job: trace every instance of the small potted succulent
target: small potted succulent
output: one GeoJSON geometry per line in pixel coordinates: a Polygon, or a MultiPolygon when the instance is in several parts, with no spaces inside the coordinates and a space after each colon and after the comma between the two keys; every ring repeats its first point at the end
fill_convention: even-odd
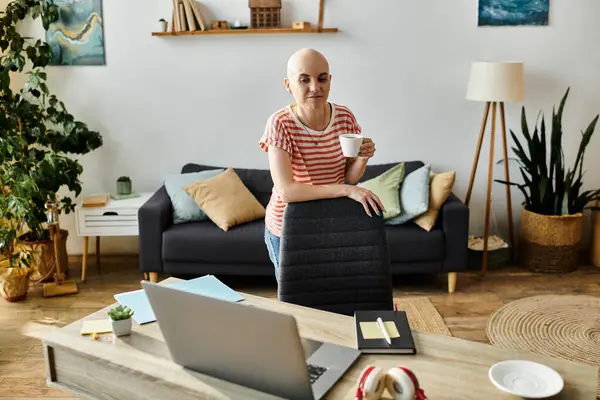
{"type": "Polygon", "coordinates": [[[118,305],[118,306],[108,311],[108,315],[111,320],[113,332],[115,336],[123,336],[131,334],[132,323],[132,319],[131,318],[134,313],[134,311],[128,307],[122,305],[118,305]]]}
{"type": "Polygon", "coordinates": [[[127,195],[131,194],[132,188],[132,184],[130,178],[126,176],[122,176],[118,178],[117,183],[117,194],[122,195],[127,195]]]}
{"type": "Polygon", "coordinates": [[[158,22],[159,22],[159,32],[166,32],[167,30],[167,21],[165,19],[161,18],[158,22]]]}

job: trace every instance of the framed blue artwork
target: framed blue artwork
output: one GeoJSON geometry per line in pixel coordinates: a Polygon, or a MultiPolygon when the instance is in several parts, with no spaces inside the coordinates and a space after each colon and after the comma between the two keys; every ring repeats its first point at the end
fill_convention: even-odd
{"type": "Polygon", "coordinates": [[[548,25],[549,4],[549,0],[479,0],[478,17],[478,26],[508,26],[531,25],[548,25]]]}
{"type": "Polygon", "coordinates": [[[46,42],[50,45],[53,55],[50,65],[105,65],[104,39],[102,9],[102,0],[48,0],[58,6],[59,17],[57,21],[51,24],[46,32],[46,42]]]}

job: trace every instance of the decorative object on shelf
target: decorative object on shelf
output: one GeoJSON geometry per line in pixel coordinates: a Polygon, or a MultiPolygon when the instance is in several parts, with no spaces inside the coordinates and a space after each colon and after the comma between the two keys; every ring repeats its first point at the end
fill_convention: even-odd
{"type": "Polygon", "coordinates": [[[58,7],[58,19],[49,25],[46,31],[46,41],[50,46],[53,56],[49,65],[105,65],[104,36],[104,23],[102,9],[102,0],[50,0],[49,2],[58,7]]]}
{"type": "Polygon", "coordinates": [[[127,195],[131,194],[132,190],[132,183],[129,177],[126,176],[122,176],[117,179],[117,194],[120,195],[127,195]]]}
{"type": "Polygon", "coordinates": [[[479,0],[478,9],[478,26],[508,26],[531,25],[548,25],[549,4],[549,0],[479,0]]]}
{"type": "Polygon", "coordinates": [[[311,26],[310,22],[304,21],[294,21],[292,24],[292,29],[309,29],[311,26]]]}
{"type": "Polygon", "coordinates": [[[281,27],[281,0],[249,0],[250,16],[250,24],[252,28],[277,28],[281,27]]]}
{"type": "Polygon", "coordinates": [[[167,32],[168,26],[168,24],[166,20],[162,18],[160,20],[159,18],[158,25],[159,29],[157,30],[160,32],[167,32]]]}
{"type": "MultiPolygon", "coordinates": [[[[466,99],[485,102],[485,109],[470,177],[465,203],[468,207],[471,196],[489,113],[490,105],[492,106],[492,114],[490,144],[488,169],[486,207],[483,238],[484,242],[482,257],[482,273],[485,274],[487,269],[487,252],[489,232],[489,224],[491,209],[491,197],[494,159],[493,161],[495,138],[497,105],[499,105],[504,161],[504,168],[505,180],[509,180],[508,160],[506,138],[506,132],[504,106],[504,102],[514,102],[524,100],[524,71],[523,63],[517,62],[474,62],[471,67],[470,78],[468,83],[466,99]]],[[[514,247],[512,209],[510,188],[506,186],[506,194],[509,236],[509,243],[512,258],[512,251],[514,247]]]]}
{"type": "MultiPolygon", "coordinates": [[[[8,259],[9,268],[25,268],[33,269],[35,283],[45,280],[35,276],[42,272],[44,276],[53,274],[56,262],[53,246],[53,235],[47,225],[46,202],[55,199],[56,193],[64,193],[57,207],[57,212],[68,214],[76,208],[72,198],[81,194],[82,157],[103,145],[102,136],[97,132],[89,129],[86,123],[78,119],[68,111],[68,106],[49,90],[50,83],[46,69],[53,56],[51,46],[42,39],[37,40],[22,36],[18,27],[22,21],[38,23],[46,30],[59,19],[59,6],[44,0],[15,0],[8,3],[0,15],[0,41],[5,49],[11,49],[0,54],[0,92],[3,93],[0,126],[2,137],[0,141],[0,185],[3,194],[0,198],[0,213],[2,220],[0,227],[0,259],[8,259]],[[48,265],[38,264],[40,260],[48,265]]],[[[59,261],[62,272],[67,272],[67,256],[62,257],[67,234],[60,234],[59,261]]]]}
{"type": "MultiPolygon", "coordinates": [[[[295,29],[291,27],[284,28],[280,27],[266,27],[258,28],[254,26],[250,27],[242,25],[240,26],[230,25],[228,29],[217,29],[187,30],[182,30],[176,27],[175,24],[179,25],[178,18],[176,15],[176,7],[173,11],[173,22],[170,32],[152,32],[152,36],[175,36],[198,35],[233,34],[283,34],[330,33],[339,32],[338,28],[323,28],[324,4],[325,0],[319,0],[319,6],[318,23],[317,27],[306,27],[303,29],[295,29]]],[[[176,3],[184,0],[172,0],[176,3]]],[[[257,0],[256,3],[258,3],[266,0],[257,0]]],[[[194,5],[194,0],[188,0],[194,5]]],[[[260,7],[256,11],[263,10],[260,7]]]]}
{"type": "Polygon", "coordinates": [[[247,29],[248,27],[247,25],[243,24],[240,20],[236,20],[233,25],[233,26],[230,27],[230,29],[247,29]]]}
{"type": "Polygon", "coordinates": [[[532,134],[528,126],[524,106],[522,110],[521,122],[522,134],[526,141],[523,146],[511,129],[510,133],[517,148],[513,148],[524,183],[518,184],[508,180],[495,180],[504,184],[517,186],[525,197],[520,232],[518,265],[533,272],[563,273],[575,270],[578,264],[583,212],[585,208],[598,209],[591,203],[600,200],[600,189],[580,191],[583,185],[583,163],[585,151],[592,137],[600,115],[595,116],[582,134],[581,139],[573,168],[566,169],[563,153],[562,140],[563,133],[562,122],[563,111],[570,89],[567,89],[557,110],[553,109],[550,137],[546,137],[546,126],[543,114],[538,129],[537,120],[532,134]]]}
{"type": "Polygon", "coordinates": [[[108,315],[111,320],[112,328],[114,334],[116,337],[130,335],[132,327],[132,316],[134,315],[134,311],[130,308],[122,305],[118,305],[108,311],[108,315]]]}
{"type": "Polygon", "coordinates": [[[58,212],[59,202],[55,200],[46,202],[47,218],[47,222],[54,246],[55,260],[55,281],[43,284],[43,297],[53,297],[79,293],[77,284],[75,282],[63,281],[64,277],[61,268],[60,251],[59,247],[60,237],[59,210],[58,212]]]}
{"type": "Polygon", "coordinates": [[[205,31],[206,29],[205,23],[199,8],[195,0],[173,0],[173,10],[171,30],[172,32],[199,31],[205,31]]]}
{"type": "Polygon", "coordinates": [[[213,20],[211,23],[211,29],[216,30],[225,29],[223,30],[229,29],[228,21],[224,20],[213,20]]]}

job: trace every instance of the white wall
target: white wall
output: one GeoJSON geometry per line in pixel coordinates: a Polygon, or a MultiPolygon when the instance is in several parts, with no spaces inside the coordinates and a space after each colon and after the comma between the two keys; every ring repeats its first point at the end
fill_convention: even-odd
{"type": "MultiPolygon", "coordinates": [[[[600,4],[597,0],[579,0],[576,5],[567,0],[552,0],[549,27],[477,27],[477,1],[326,0],[325,26],[339,27],[338,34],[193,36],[187,37],[152,37],[158,18],[171,18],[171,1],[165,0],[104,1],[106,66],[49,67],[50,87],[75,116],[103,134],[105,146],[81,160],[84,167],[83,180],[85,193],[113,190],[117,176],[131,175],[135,191],[155,191],[165,175],[178,172],[184,162],[193,162],[238,167],[267,168],[267,157],[256,146],[269,114],[291,101],[283,86],[286,60],[298,48],[309,46],[321,50],[329,58],[333,77],[331,100],[348,105],[354,111],[366,134],[378,144],[373,163],[418,159],[432,163],[436,171],[457,170],[456,193],[464,199],[484,105],[464,100],[471,60],[519,60],[526,63],[526,102],[531,122],[542,107],[548,116],[569,85],[572,89],[565,116],[565,157],[572,164],[581,131],[600,110],[600,51],[595,40],[600,4]]],[[[474,234],[483,231],[488,144],[486,139],[471,205],[471,229],[474,234]]],[[[248,20],[247,0],[207,0],[200,3],[207,19],[248,20]]],[[[317,23],[318,0],[284,0],[284,25],[298,19],[317,23]]],[[[593,156],[600,143],[600,132],[593,138],[585,163],[587,170],[585,188],[600,187],[599,160],[593,156]]],[[[104,238],[103,252],[129,252],[138,250],[136,238],[104,238]]],[[[501,233],[505,235],[506,217],[503,185],[494,184],[493,203],[501,233]]],[[[83,240],[77,237],[72,215],[62,217],[61,224],[71,230],[68,247],[69,254],[81,253],[83,240]]],[[[506,104],[507,126],[519,133],[518,120],[521,104],[506,104]]],[[[513,189],[513,209],[518,228],[521,194],[513,189]]],[[[500,138],[496,142],[496,160],[503,154],[500,138]]],[[[502,166],[495,166],[494,178],[502,178],[502,166]]],[[[517,178],[517,168],[511,167],[512,176],[517,178]]]]}

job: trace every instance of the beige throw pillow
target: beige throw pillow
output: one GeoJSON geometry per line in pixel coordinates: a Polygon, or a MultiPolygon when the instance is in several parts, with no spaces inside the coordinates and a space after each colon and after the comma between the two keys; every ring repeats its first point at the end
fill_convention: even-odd
{"type": "Polygon", "coordinates": [[[226,231],[235,226],[262,218],[264,218],[266,211],[264,207],[252,194],[243,183],[237,174],[232,168],[228,168],[227,170],[211,178],[204,180],[200,180],[184,187],[184,189],[194,200],[212,221],[223,230],[226,231]]]}
{"type": "Polygon", "coordinates": [[[423,214],[414,219],[415,223],[427,231],[430,231],[436,223],[440,209],[451,193],[455,179],[456,171],[447,171],[449,172],[437,173],[432,173],[431,176],[430,186],[429,205],[428,210],[423,214]]]}

